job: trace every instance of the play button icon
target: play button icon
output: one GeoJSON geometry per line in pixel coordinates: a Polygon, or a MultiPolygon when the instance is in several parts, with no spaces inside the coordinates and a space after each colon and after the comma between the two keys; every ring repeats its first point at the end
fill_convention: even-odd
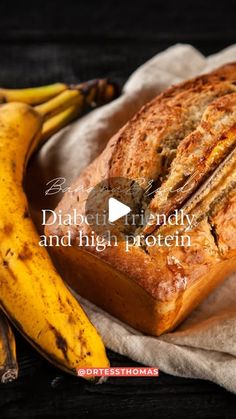
{"type": "Polygon", "coordinates": [[[129,234],[136,229],[139,224],[140,200],[143,195],[143,191],[139,183],[131,179],[120,177],[111,177],[113,178],[106,179],[95,185],[90,191],[87,197],[85,207],[86,219],[93,233],[98,236],[106,236],[108,233],[113,234],[118,237],[118,240],[123,240],[125,234],[129,234]]]}
{"type": "Polygon", "coordinates": [[[112,197],[108,199],[108,221],[110,222],[114,222],[126,215],[130,213],[132,211],[131,208],[118,200],[112,197]]]}

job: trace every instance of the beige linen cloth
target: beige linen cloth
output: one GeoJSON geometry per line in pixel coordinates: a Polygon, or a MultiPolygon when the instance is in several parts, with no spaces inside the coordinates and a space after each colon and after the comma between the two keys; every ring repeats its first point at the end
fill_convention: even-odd
{"type": "MultiPolygon", "coordinates": [[[[236,44],[218,53],[206,58],[198,51],[189,45],[177,44],[154,57],[135,71],[128,80],[123,89],[121,97],[109,104],[88,114],[60,132],[45,144],[32,163],[29,172],[28,180],[31,185],[29,195],[32,205],[32,210],[35,221],[40,228],[40,208],[52,208],[56,205],[55,197],[45,197],[44,192],[48,181],[61,175],[67,179],[67,185],[78,175],[85,166],[101,152],[109,138],[145,103],[170,85],[204,72],[208,71],[224,63],[236,60],[236,44]]],[[[198,307],[177,330],[157,338],[142,334],[116,319],[82,298],[78,297],[87,314],[100,333],[107,347],[147,366],[157,366],[162,371],[177,376],[206,379],[210,380],[224,387],[230,391],[236,393],[236,274],[229,278],[198,307]]]]}

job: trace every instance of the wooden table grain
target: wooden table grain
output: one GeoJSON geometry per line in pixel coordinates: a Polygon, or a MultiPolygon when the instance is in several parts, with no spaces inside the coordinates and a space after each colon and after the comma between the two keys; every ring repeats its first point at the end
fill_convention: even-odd
{"type": "MultiPolygon", "coordinates": [[[[222,4],[216,2],[199,0],[195,3],[184,1],[179,2],[146,0],[143,4],[132,1],[111,2],[107,0],[97,1],[38,1],[37,5],[31,1],[16,2],[1,0],[0,7],[0,86],[19,87],[49,83],[56,81],[76,82],[96,77],[110,77],[122,84],[136,68],[157,53],[178,42],[192,43],[204,54],[214,53],[236,41],[235,23],[236,19],[235,1],[227,1],[222,4]]],[[[161,372],[159,378],[112,378],[102,385],[93,385],[62,373],[50,365],[16,333],[20,375],[17,381],[0,387],[0,419],[89,418],[188,418],[236,418],[236,396],[209,382],[169,376],[161,372]]],[[[126,358],[112,352],[108,351],[112,366],[133,366],[137,364],[126,358]]]]}

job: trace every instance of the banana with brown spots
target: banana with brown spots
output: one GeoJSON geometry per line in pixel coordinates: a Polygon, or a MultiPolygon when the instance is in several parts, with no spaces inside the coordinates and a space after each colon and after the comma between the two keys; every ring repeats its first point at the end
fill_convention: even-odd
{"type": "Polygon", "coordinates": [[[71,294],[56,270],[45,248],[39,246],[39,237],[29,215],[27,199],[23,189],[23,182],[27,161],[34,150],[39,146],[42,136],[43,118],[36,110],[26,104],[18,103],[11,103],[0,106],[0,236],[0,306],[14,324],[33,346],[51,362],[62,369],[76,375],[77,369],[83,367],[108,367],[109,363],[102,340],[75,298],[71,294]]]}

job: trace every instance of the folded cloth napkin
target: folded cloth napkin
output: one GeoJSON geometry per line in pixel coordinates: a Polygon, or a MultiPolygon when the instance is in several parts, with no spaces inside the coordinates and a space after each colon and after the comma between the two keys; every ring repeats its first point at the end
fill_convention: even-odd
{"type": "MultiPolygon", "coordinates": [[[[112,103],[95,110],[64,129],[48,141],[33,160],[29,169],[28,184],[28,192],[31,202],[33,217],[40,231],[41,213],[41,208],[55,208],[57,195],[45,196],[46,183],[52,179],[61,176],[66,178],[67,184],[78,175],[84,167],[100,153],[112,135],[145,103],[170,85],[210,70],[224,63],[236,60],[236,45],[230,47],[207,58],[190,45],[177,44],[154,57],[135,71],[124,86],[122,95],[112,103]]],[[[154,366],[169,374],[185,377],[208,379],[224,387],[230,391],[236,393],[236,274],[230,277],[203,302],[174,332],[166,334],[158,338],[144,335],[121,322],[84,299],[78,296],[79,300],[93,323],[99,331],[107,347],[147,366],[154,366]]]]}

